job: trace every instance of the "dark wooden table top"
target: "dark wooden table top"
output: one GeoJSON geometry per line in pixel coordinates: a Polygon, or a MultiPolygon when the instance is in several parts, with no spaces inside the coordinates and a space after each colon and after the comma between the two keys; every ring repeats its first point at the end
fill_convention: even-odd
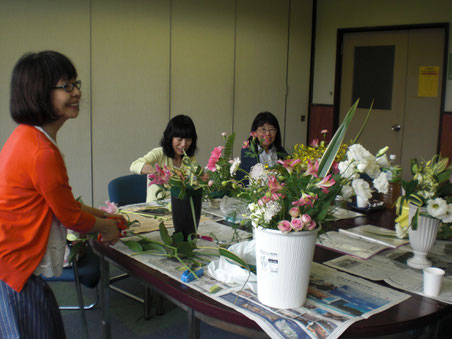
{"type": "MultiPolygon", "coordinates": [[[[257,324],[240,313],[192,289],[186,285],[161,273],[114,249],[95,242],[93,246],[96,252],[105,256],[108,260],[125,268],[134,276],[151,285],[162,294],[170,296],[179,302],[188,306],[197,312],[218,320],[240,326],[259,330],[260,328],[257,324]]],[[[368,319],[362,320],[353,324],[344,332],[343,336],[351,337],[385,335],[421,328],[430,324],[435,321],[444,317],[452,312],[452,306],[417,294],[413,294],[410,298],[391,308],[372,316],[368,319]]],[[[393,228],[394,220],[394,213],[390,210],[381,210],[358,218],[340,220],[325,226],[329,229],[348,228],[365,224],[372,224],[387,228],[393,228]]],[[[316,246],[314,257],[314,261],[320,263],[337,257],[341,254],[316,246]]],[[[381,285],[390,287],[382,281],[381,285]]]]}

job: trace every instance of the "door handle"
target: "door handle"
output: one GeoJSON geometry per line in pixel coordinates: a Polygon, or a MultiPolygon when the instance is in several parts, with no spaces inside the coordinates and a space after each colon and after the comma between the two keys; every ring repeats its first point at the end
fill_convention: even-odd
{"type": "Polygon", "coordinates": [[[400,131],[401,127],[400,124],[395,124],[391,127],[392,129],[392,130],[396,132],[400,131]]]}

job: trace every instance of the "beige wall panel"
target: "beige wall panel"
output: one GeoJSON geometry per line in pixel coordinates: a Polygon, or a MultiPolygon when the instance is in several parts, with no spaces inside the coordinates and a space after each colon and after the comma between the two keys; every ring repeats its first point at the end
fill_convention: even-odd
{"type": "Polygon", "coordinates": [[[148,152],[158,144],[169,117],[169,54],[170,2],[165,0],[148,1],[144,0],[123,1],[119,0],[109,1],[93,0],[92,11],[92,52],[93,114],[94,200],[96,206],[108,198],[107,186],[109,181],[118,176],[129,174],[129,167],[132,161],[148,152]]]}
{"type": "Polygon", "coordinates": [[[198,136],[198,147],[197,160],[203,167],[206,163],[213,147],[224,144],[220,133],[224,131],[230,133],[232,129],[233,107],[234,46],[235,7],[233,1],[225,0],[218,1],[200,0],[174,0],[172,5],[171,56],[171,116],[182,114],[189,115],[194,121],[198,136]]]}
{"type": "MultiPolygon", "coordinates": [[[[400,0],[396,1],[390,0],[371,1],[353,0],[318,0],[315,64],[315,70],[313,102],[320,104],[333,104],[334,92],[335,61],[337,28],[348,28],[414,24],[444,22],[452,22],[452,0],[433,0],[429,1],[417,0],[400,0]]],[[[446,110],[452,111],[452,81],[448,81],[446,93],[446,110]]],[[[451,41],[448,46],[452,46],[451,41]]]]}
{"type": "Polygon", "coordinates": [[[285,126],[285,144],[288,151],[292,152],[294,145],[300,143],[306,143],[307,133],[307,125],[309,94],[310,58],[311,48],[312,0],[293,0],[291,4],[290,31],[288,69],[288,84],[287,107],[285,126]],[[303,114],[306,118],[304,122],[300,121],[303,114]]]}
{"type": "Polygon", "coordinates": [[[237,133],[237,140],[234,151],[239,154],[242,141],[248,138],[251,125],[258,112],[265,111],[270,111],[275,114],[279,121],[283,138],[284,138],[284,126],[287,56],[288,6],[288,1],[263,0],[254,0],[250,1],[238,1],[237,10],[236,57],[235,94],[234,121],[234,129],[237,133]]]}
{"type": "Polygon", "coordinates": [[[0,117],[0,141],[2,146],[16,125],[9,116],[9,98],[10,94],[9,85],[12,69],[20,56],[27,52],[37,52],[43,50],[56,50],[68,56],[76,66],[79,76],[83,83],[82,88],[82,100],[79,117],[74,120],[67,121],[59,133],[57,141],[60,149],[65,156],[65,160],[74,196],[82,196],[85,202],[91,203],[90,135],[89,60],[89,0],[83,0],[75,2],[42,0],[38,2],[32,2],[24,0],[2,1],[0,15],[0,48],[1,52],[0,73],[0,108],[2,113],[0,117]]]}

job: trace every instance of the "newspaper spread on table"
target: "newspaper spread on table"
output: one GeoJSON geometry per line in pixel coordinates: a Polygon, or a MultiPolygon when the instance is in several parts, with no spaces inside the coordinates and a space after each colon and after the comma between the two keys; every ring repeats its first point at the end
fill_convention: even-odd
{"type": "MultiPolygon", "coordinates": [[[[325,265],[375,281],[383,281],[392,286],[407,291],[423,295],[423,271],[409,267],[405,262],[413,256],[412,250],[409,244],[396,249],[389,249],[376,255],[369,259],[365,260],[347,255],[339,257],[324,263],[325,265]]],[[[437,241],[432,249],[429,253],[428,257],[432,262],[432,266],[438,267],[444,269],[446,273],[442,281],[440,294],[436,297],[429,297],[452,305],[452,243],[447,241],[437,241]]]]}
{"type": "MultiPolygon", "coordinates": [[[[309,288],[306,304],[296,309],[274,309],[261,304],[252,290],[242,289],[242,285],[230,285],[220,282],[205,274],[198,280],[186,284],[192,288],[228,306],[254,320],[271,338],[337,338],[353,323],[385,310],[409,298],[409,295],[393,290],[320,264],[313,263],[309,288]]],[[[179,262],[156,256],[133,254],[131,250],[119,241],[114,248],[155,269],[179,281],[183,269],[179,262]]],[[[198,233],[203,234],[215,233],[217,239],[226,242],[231,239],[234,230],[212,221],[200,223],[198,233]]],[[[198,245],[203,246],[213,246],[214,243],[200,239],[198,245]]],[[[153,239],[160,239],[158,232],[153,232],[146,235],[153,239]]],[[[245,239],[249,237],[248,233],[236,230],[241,238],[245,239]]]]}

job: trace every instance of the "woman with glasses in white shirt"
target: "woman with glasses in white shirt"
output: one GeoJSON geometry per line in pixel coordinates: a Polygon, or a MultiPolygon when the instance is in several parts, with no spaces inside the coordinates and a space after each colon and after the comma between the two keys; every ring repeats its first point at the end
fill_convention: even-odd
{"type": "MultiPolygon", "coordinates": [[[[248,173],[255,164],[260,163],[264,164],[267,167],[272,167],[276,165],[277,160],[286,158],[288,154],[282,144],[280,129],[277,118],[270,112],[266,111],[258,114],[252,123],[250,136],[247,143],[247,147],[242,148],[241,155],[241,168],[248,173]],[[252,155],[251,149],[253,146],[257,153],[257,154],[252,155]]],[[[237,179],[242,180],[244,176],[243,172],[237,170],[237,179]]]]}

